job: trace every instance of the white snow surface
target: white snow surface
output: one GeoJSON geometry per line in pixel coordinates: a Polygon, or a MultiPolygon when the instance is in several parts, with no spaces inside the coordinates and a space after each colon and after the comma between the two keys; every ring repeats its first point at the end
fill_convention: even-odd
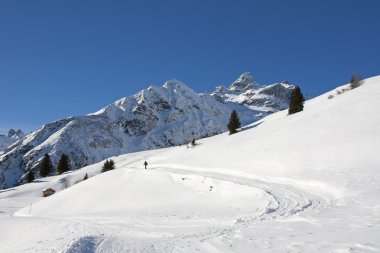
{"type": "Polygon", "coordinates": [[[290,116],[283,110],[245,127],[235,135],[222,134],[198,140],[195,147],[181,146],[133,153],[112,157],[116,164],[115,170],[99,174],[103,161],[63,175],[50,177],[17,187],[0,191],[0,252],[336,252],[380,252],[380,132],[380,118],[378,112],[380,105],[380,76],[365,80],[362,86],[339,95],[332,91],[306,102],[304,111],[290,116]],[[46,198],[40,197],[42,190],[48,187],[55,189],[58,193],[46,198]],[[147,171],[142,167],[145,160],[149,163],[147,171]],[[89,180],[81,181],[87,172],[89,180]],[[331,94],[336,96],[332,99],[326,98],[331,94]]]}

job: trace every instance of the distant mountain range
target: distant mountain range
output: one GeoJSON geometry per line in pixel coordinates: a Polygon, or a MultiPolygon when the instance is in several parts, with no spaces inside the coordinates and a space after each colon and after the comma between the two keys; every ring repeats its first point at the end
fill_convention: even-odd
{"type": "Polygon", "coordinates": [[[131,152],[167,147],[182,144],[198,138],[214,135],[227,130],[227,125],[232,109],[237,110],[242,125],[254,122],[267,115],[288,108],[291,92],[294,86],[285,81],[269,85],[261,85],[257,84],[250,73],[244,73],[228,87],[219,86],[211,93],[197,93],[178,80],[167,81],[162,87],[152,86],[132,96],[125,97],[105,107],[97,112],[82,116],[70,117],[43,125],[40,129],[25,136],[21,134],[16,138],[12,136],[0,136],[0,187],[5,188],[18,184],[27,171],[31,169],[38,173],[38,164],[43,155],[49,153],[55,166],[61,154],[65,153],[70,157],[72,168],[77,169],[113,156],[131,152]]]}

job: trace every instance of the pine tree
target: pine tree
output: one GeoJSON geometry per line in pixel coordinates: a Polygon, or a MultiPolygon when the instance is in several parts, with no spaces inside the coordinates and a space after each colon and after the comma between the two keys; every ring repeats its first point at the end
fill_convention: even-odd
{"type": "Polygon", "coordinates": [[[298,112],[303,111],[304,106],[303,105],[304,101],[305,101],[300,89],[297,85],[292,91],[291,96],[289,108],[288,113],[290,115],[298,112]]]}
{"type": "Polygon", "coordinates": [[[83,180],[87,180],[88,178],[88,174],[86,173],[83,179],[83,180]]]}
{"type": "Polygon", "coordinates": [[[109,171],[115,169],[115,164],[113,160],[111,159],[108,160],[108,158],[104,164],[103,164],[102,168],[101,173],[109,171]]]}
{"type": "Polygon", "coordinates": [[[45,177],[51,174],[52,167],[52,163],[49,155],[47,154],[46,153],[41,161],[39,168],[39,173],[41,177],[45,177]]]}
{"type": "Polygon", "coordinates": [[[69,158],[66,154],[62,154],[57,166],[57,174],[61,174],[70,170],[70,162],[69,158]]]}
{"type": "Polygon", "coordinates": [[[233,110],[230,117],[229,122],[227,126],[231,136],[231,134],[233,134],[237,133],[237,129],[240,128],[241,125],[240,122],[237,112],[234,110],[233,110]]]}
{"type": "Polygon", "coordinates": [[[33,171],[31,170],[29,170],[26,175],[25,179],[27,183],[29,183],[33,182],[35,178],[34,177],[33,171]]]}

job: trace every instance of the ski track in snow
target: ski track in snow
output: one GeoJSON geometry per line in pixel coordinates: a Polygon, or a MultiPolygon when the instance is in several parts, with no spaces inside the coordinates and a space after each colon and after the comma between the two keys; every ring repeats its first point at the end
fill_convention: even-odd
{"type": "MultiPolygon", "coordinates": [[[[235,221],[230,225],[222,225],[210,222],[186,231],[186,222],[181,224],[185,232],[177,234],[167,233],[167,226],[153,225],[148,222],[142,221],[126,221],[120,220],[114,217],[105,218],[86,219],[75,217],[69,219],[63,218],[62,221],[67,224],[61,229],[66,231],[68,230],[83,237],[76,237],[71,241],[60,246],[50,252],[82,253],[101,252],[183,252],[187,252],[184,247],[194,247],[194,244],[201,243],[216,237],[227,235],[239,229],[249,227],[256,223],[271,220],[284,219],[310,208],[321,208],[332,204],[328,200],[299,188],[284,184],[272,183],[255,179],[246,178],[219,173],[203,171],[194,171],[190,169],[184,169],[160,167],[150,169],[167,173],[189,176],[193,175],[200,176],[210,179],[214,179],[257,188],[263,190],[273,199],[267,207],[264,212],[257,215],[242,215],[235,217],[235,221]],[[136,236],[136,231],[131,231],[131,223],[136,222],[139,226],[147,228],[154,226],[155,232],[142,231],[136,236]]],[[[191,223],[189,227],[195,226],[191,223]]]]}
{"type": "Polygon", "coordinates": [[[203,241],[213,237],[229,233],[239,228],[246,227],[254,223],[269,219],[287,218],[288,216],[293,215],[305,210],[307,208],[314,208],[326,206],[330,204],[327,200],[319,196],[310,193],[301,189],[286,185],[271,183],[255,179],[251,179],[235,176],[212,172],[204,172],[181,169],[170,169],[161,167],[156,169],[167,172],[174,173],[203,176],[209,178],[221,180],[256,188],[263,190],[274,199],[275,203],[270,203],[266,209],[265,212],[257,216],[243,216],[238,218],[233,226],[222,230],[213,232],[200,239],[203,241]]]}

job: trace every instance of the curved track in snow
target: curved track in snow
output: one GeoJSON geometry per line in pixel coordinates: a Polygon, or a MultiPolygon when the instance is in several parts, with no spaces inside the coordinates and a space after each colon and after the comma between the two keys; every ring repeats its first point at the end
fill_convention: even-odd
{"type": "Polygon", "coordinates": [[[274,201],[269,204],[264,212],[257,216],[244,215],[237,218],[235,224],[231,227],[209,233],[202,238],[202,241],[212,237],[228,233],[242,227],[246,227],[253,223],[269,219],[282,219],[296,214],[310,208],[316,208],[330,205],[331,202],[324,198],[300,188],[285,184],[274,183],[257,179],[253,179],[227,174],[204,171],[197,171],[186,169],[172,169],[161,167],[157,170],[184,175],[195,175],[230,182],[260,189],[264,191],[273,198],[274,201]]]}
{"type": "Polygon", "coordinates": [[[185,248],[196,243],[201,243],[220,236],[227,235],[241,228],[248,227],[256,223],[270,220],[285,219],[307,209],[317,208],[321,208],[330,204],[330,202],[322,197],[311,193],[303,189],[286,184],[275,183],[254,179],[220,173],[204,171],[196,171],[188,168],[184,169],[162,167],[152,168],[152,170],[161,171],[165,173],[187,176],[199,176],[211,179],[219,180],[256,188],[261,190],[270,196],[271,200],[265,210],[258,214],[238,214],[230,224],[217,224],[213,221],[203,224],[199,227],[183,233],[173,234],[166,228],[171,227],[153,225],[145,221],[137,221],[139,227],[145,227],[139,236],[132,235],[135,231],[128,234],[124,231],[129,229],[133,230],[137,227],[131,227],[130,221],[123,224],[122,220],[117,221],[113,220],[114,218],[84,221],[80,219],[76,220],[86,231],[86,227],[91,227],[92,233],[96,231],[97,236],[85,236],[77,239],[64,247],[62,247],[67,249],[62,252],[111,252],[115,251],[122,252],[186,252],[185,248]],[[150,229],[155,232],[147,232],[150,229]],[[83,249],[89,249],[89,251],[83,251],[83,249]],[[118,221],[119,225],[115,226],[118,221]]]}

